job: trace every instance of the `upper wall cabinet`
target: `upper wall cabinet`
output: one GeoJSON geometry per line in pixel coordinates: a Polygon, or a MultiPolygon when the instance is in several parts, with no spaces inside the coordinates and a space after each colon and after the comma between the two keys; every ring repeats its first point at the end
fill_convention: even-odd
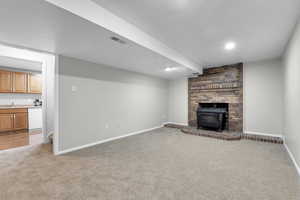
{"type": "Polygon", "coordinates": [[[13,89],[12,85],[13,81],[12,72],[6,71],[4,71],[0,70],[0,92],[5,93],[9,93],[13,92],[12,89],[13,89]]]}
{"type": "Polygon", "coordinates": [[[14,72],[10,71],[0,70],[0,93],[27,93],[38,94],[42,93],[42,78],[40,74],[36,74],[20,72],[14,72]]]}
{"type": "Polygon", "coordinates": [[[28,74],[28,93],[32,93],[37,94],[42,93],[42,78],[40,74],[28,74]]]}
{"type": "Polygon", "coordinates": [[[19,72],[13,72],[13,92],[18,93],[27,93],[27,89],[28,75],[27,73],[19,72]]]}

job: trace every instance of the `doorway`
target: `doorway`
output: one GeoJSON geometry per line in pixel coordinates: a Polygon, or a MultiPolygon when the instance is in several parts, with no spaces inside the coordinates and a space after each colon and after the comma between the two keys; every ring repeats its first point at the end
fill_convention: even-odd
{"type": "Polygon", "coordinates": [[[55,90],[55,56],[50,54],[33,51],[4,45],[0,45],[0,131],[0,150],[10,150],[50,143],[54,134],[54,120],[55,90]]]}

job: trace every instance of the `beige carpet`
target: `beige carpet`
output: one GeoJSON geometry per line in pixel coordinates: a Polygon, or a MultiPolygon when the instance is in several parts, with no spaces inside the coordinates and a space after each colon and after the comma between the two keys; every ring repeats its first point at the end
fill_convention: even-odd
{"type": "Polygon", "coordinates": [[[144,200],[233,200],[300,200],[300,182],[295,169],[286,152],[283,145],[263,143],[252,141],[225,141],[190,135],[186,135],[175,129],[164,128],[151,132],[104,144],[58,157],[51,155],[49,145],[36,146],[25,149],[0,153],[0,200],[42,200],[46,199],[57,200],[75,200],[79,199],[86,200],[121,200],[125,199],[144,200]]]}

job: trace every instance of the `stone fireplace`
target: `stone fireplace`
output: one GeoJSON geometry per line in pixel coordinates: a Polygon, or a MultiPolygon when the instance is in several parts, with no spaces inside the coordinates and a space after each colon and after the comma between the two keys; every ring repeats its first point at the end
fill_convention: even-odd
{"type": "Polygon", "coordinates": [[[189,78],[188,84],[189,100],[189,126],[197,127],[197,110],[200,104],[210,103],[219,104],[228,104],[228,116],[226,128],[227,130],[235,132],[242,132],[243,128],[243,64],[241,63],[232,65],[228,65],[220,67],[205,69],[204,70],[203,74],[195,78],[189,78]]]}

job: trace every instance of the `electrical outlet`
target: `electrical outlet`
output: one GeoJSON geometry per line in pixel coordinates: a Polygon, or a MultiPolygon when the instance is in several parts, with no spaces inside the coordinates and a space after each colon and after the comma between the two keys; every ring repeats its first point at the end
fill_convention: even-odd
{"type": "Polygon", "coordinates": [[[108,129],[109,128],[109,124],[105,124],[105,128],[108,129]]]}

